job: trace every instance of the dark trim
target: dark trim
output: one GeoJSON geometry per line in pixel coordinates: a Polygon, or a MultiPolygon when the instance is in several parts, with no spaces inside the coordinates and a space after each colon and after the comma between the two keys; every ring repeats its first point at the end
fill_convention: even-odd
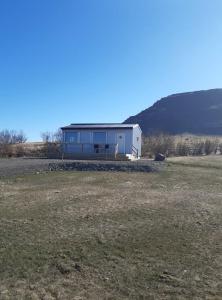
{"type": "Polygon", "coordinates": [[[131,129],[132,131],[133,127],[61,127],[61,130],[81,130],[79,129],[84,130],[107,130],[120,129],[122,130],[127,129],[131,129]]]}
{"type": "MultiPolygon", "coordinates": [[[[117,125],[116,126],[124,125],[122,126],[126,125],[126,126],[130,124],[124,123],[126,124],[118,123],[72,123],[68,126],[111,126],[109,125],[113,126],[117,125]]],[[[131,123],[130,125],[132,125],[131,123]]]]}

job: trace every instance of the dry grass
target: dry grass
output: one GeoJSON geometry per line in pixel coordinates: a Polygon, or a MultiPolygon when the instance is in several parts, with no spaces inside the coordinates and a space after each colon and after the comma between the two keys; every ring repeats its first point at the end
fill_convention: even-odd
{"type": "Polygon", "coordinates": [[[168,162],[172,162],[170,163],[175,164],[178,166],[180,165],[183,166],[190,166],[196,168],[198,168],[203,167],[204,169],[211,168],[215,168],[221,170],[222,168],[222,156],[218,155],[213,155],[209,156],[198,156],[200,157],[190,156],[185,158],[183,157],[172,157],[168,159],[168,162]]]}
{"type": "Polygon", "coordinates": [[[185,134],[181,135],[169,135],[162,133],[160,133],[155,135],[146,137],[143,139],[142,152],[143,157],[154,157],[157,153],[161,153],[167,156],[188,156],[190,155],[195,156],[217,154],[222,154],[222,136],[202,136],[185,134]]]}
{"type": "Polygon", "coordinates": [[[197,158],[173,158],[169,160],[167,169],[160,173],[142,173],[64,172],[4,178],[0,181],[0,299],[146,299],[222,299],[222,236],[221,232],[222,194],[222,157],[208,157],[197,158]]]}

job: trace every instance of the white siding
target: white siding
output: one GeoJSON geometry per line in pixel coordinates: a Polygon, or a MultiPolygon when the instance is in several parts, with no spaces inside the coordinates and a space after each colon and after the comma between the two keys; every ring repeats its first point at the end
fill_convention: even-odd
{"type": "MultiPolygon", "coordinates": [[[[133,145],[137,148],[139,152],[139,157],[141,154],[141,132],[139,127],[134,127],[136,128],[130,129],[126,128],[116,129],[94,130],[96,129],[88,130],[75,130],[69,131],[71,130],[65,130],[63,131],[64,137],[64,141],[68,143],[70,142],[70,139],[74,133],[78,132],[78,143],[83,144],[93,144],[93,132],[99,132],[101,131],[106,132],[106,144],[116,144],[117,142],[117,134],[122,132],[125,136],[125,153],[128,154],[132,154],[132,147],[133,145]],[[137,137],[139,137],[139,141],[137,141],[137,137]]],[[[76,153],[82,149],[84,149],[84,152],[87,152],[88,147],[89,149],[89,153],[91,148],[86,145],[82,148],[80,146],[76,145],[67,145],[66,150],[69,153],[76,153]]]]}
{"type": "Polygon", "coordinates": [[[133,128],[133,145],[137,150],[138,148],[138,155],[140,158],[141,154],[141,150],[142,138],[142,134],[141,130],[139,126],[137,126],[133,128]]]}

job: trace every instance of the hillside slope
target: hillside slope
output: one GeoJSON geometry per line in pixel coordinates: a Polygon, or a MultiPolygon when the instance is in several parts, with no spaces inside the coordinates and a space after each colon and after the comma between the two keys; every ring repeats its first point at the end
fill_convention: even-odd
{"type": "Polygon", "coordinates": [[[159,132],[157,131],[166,132],[172,134],[177,134],[186,133],[199,134],[222,135],[222,89],[211,89],[213,90],[197,91],[193,92],[176,94],[165,97],[154,103],[154,105],[134,116],[129,117],[124,123],[139,123],[144,134],[146,135],[153,132],[159,132]]]}

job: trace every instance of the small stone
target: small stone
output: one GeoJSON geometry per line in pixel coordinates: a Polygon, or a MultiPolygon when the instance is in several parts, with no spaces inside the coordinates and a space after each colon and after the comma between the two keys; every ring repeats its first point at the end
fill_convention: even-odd
{"type": "Polygon", "coordinates": [[[72,271],[72,267],[70,265],[60,262],[62,263],[58,263],[57,265],[57,269],[60,271],[61,274],[67,274],[71,272],[72,271]]]}
{"type": "Polygon", "coordinates": [[[35,285],[34,284],[30,284],[29,286],[30,290],[34,290],[35,289],[35,285]]]}
{"type": "Polygon", "coordinates": [[[198,274],[196,276],[195,274],[194,280],[196,281],[200,281],[201,280],[198,274]]]}
{"type": "Polygon", "coordinates": [[[153,160],[158,161],[164,161],[166,157],[164,157],[166,156],[160,153],[158,153],[155,155],[155,159],[153,160]]]}
{"type": "Polygon", "coordinates": [[[78,271],[80,272],[81,270],[80,264],[79,266],[76,262],[74,268],[78,271]]]}

